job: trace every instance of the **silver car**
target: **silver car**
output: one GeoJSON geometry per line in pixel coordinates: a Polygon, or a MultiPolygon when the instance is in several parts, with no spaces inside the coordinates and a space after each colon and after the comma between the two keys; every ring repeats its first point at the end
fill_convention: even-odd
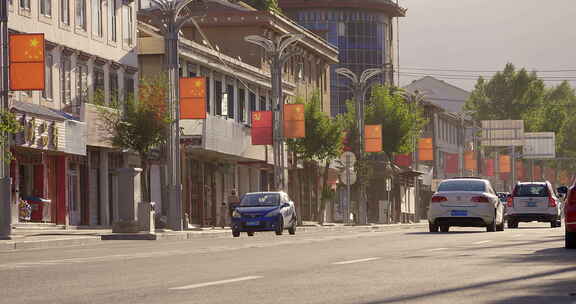
{"type": "Polygon", "coordinates": [[[552,228],[560,227],[562,215],[562,201],[560,200],[549,182],[523,182],[516,185],[512,194],[508,199],[506,211],[506,215],[508,222],[508,228],[517,228],[519,222],[529,222],[533,221],[544,222],[549,222],[552,228]]]}
{"type": "Polygon", "coordinates": [[[439,185],[436,193],[432,196],[428,215],[429,227],[430,232],[448,232],[451,226],[464,227],[486,227],[488,232],[500,231],[504,231],[504,205],[499,199],[488,180],[477,178],[455,178],[442,181],[439,185]]]}

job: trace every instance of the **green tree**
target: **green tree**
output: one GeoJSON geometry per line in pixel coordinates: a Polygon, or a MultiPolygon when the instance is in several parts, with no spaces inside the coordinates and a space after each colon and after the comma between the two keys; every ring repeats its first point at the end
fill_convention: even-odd
{"type": "Polygon", "coordinates": [[[488,81],[481,77],[478,80],[471,94],[464,107],[465,110],[471,113],[473,119],[478,121],[485,120],[503,120],[507,119],[520,120],[526,118],[543,102],[545,91],[545,86],[543,81],[537,77],[535,72],[530,73],[523,69],[517,71],[514,65],[510,63],[506,65],[503,71],[497,73],[488,81]]]}
{"type": "Polygon", "coordinates": [[[133,96],[129,96],[124,104],[114,100],[109,107],[100,107],[100,117],[104,122],[104,127],[110,132],[111,136],[110,141],[116,147],[131,150],[137,153],[140,157],[142,169],[142,193],[144,201],[150,201],[150,190],[148,178],[151,156],[151,152],[166,142],[166,135],[168,134],[170,121],[169,114],[166,110],[167,82],[163,76],[158,78],[141,80],[139,87],[138,97],[133,96]]]}
{"type": "MultiPolygon", "coordinates": [[[[0,145],[8,145],[10,136],[21,131],[21,126],[17,120],[14,113],[7,111],[0,111],[0,145]]],[[[0,155],[1,161],[10,162],[12,155],[9,149],[4,150],[4,155],[0,155]]]]}
{"type": "MultiPolygon", "coordinates": [[[[321,163],[323,167],[322,174],[322,178],[323,182],[320,203],[318,207],[317,218],[318,222],[323,222],[323,217],[326,205],[332,195],[328,183],[328,179],[330,163],[342,153],[342,141],[343,139],[342,126],[338,120],[331,119],[328,114],[322,111],[321,106],[322,102],[319,95],[315,93],[305,105],[305,127],[306,137],[297,139],[288,139],[288,145],[290,150],[296,154],[298,158],[315,165],[321,163]]],[[[317,170],[308,170],[308,178],[317,176],[317,170]]]]}

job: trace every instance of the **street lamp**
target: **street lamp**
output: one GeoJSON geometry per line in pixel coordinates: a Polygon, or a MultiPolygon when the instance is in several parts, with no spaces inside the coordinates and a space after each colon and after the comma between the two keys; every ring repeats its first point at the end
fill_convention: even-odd
{"type": "MultiPolygon", "coordinates": [[[[350,89],[353,91],[355,103],[356,117],[356,127],[358,131],[359,139],[356,149],[357,157],[360,161],[364,160],[364,128],[365,96],[371,85],[368,82],[371,78],[384,72],[384,69],[373,68],[364,70],[359,77],[348,68],[339,68],[334,71],[339,75],[343,76],[351,80],[350,89]]],[[[359,207],[359,224],[367,224],[367,198],[365,181],[364,181],[359,178],[360,188],[360,193],[358,201],[359,207]]]]}
{"type": "Polygon", "coordinates": [[[282,90],[282,68],[286,61],[292,57],[302,52],[289,47],[304,37],[300,34],[289,33],[280,36],[273,40],[257,35],[250,35],[245,37],[244,40],[250,43],[260,46],[265,50],[267,59],[270,59],[271,75],[272,97],[274,116],[274,125],[273,130],[274,138],[273,142],[274,166],[274,188],[279,191],[284,191],[286,186],[284,175],[285,162],[284,157],[284,143],[283,120],[284,102],[282,90]]]}
{"type": "Polygon", "coordinates": [[[203,0],[150,0],[152,4],[150,8],[144,10],[140,10],[139,13],[153,20],[155,24],[164,36],[165,46],[165,67],[168,72],[168,85],[169,89],[168,104],[171,122],[168,136],[168,158],[167,163],[168,175],[168,227],[174,230],[182,230],[183,226],[182,215],[182,192],[180,164],[180,140],[179,103],[179,61],[178,40],[181,27],[198,15],[198,6],[189,4],[204,4],[203,0]]]}
{"type": "MultiPolygon", "coordinates": [[[[3,158],[9,148],[7,141],[0,144],[0,231],[0,239],[10,239],[12,230],[11,207],[10,196],[11,198],[11,183],[9,167],[3,158]]],[[[8,68],[8,1],[1,1],[0,6],[0,42],[1,46],[0,55],[0,63],[1,67],[0,76],[0,113],[8,110],[8,94],[9,88],[8,77],[9,73],[8,68]]]]}

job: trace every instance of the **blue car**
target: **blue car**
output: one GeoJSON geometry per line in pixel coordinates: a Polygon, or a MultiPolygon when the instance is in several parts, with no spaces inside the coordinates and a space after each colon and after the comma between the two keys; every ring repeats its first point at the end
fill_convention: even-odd
{"type": "Polygon", "coordinates": [[[256,231],[274,231],[278,235],[282,235],[286,228],[292,236],[296,232],[297,218],[294,203],[285,192],[256,192],[254,193],[248,193],[242,196],[239,206],[234,209],[232,216],[232,233],[234,237],[239,237],[241,232],[247,232],[248,236],[253,236],[256,231]]]}

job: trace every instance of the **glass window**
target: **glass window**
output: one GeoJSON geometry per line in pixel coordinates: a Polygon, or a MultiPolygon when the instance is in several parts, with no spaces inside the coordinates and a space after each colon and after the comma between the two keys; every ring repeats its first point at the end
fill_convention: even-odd
{"type": "Polygon", "coordinates": [[[75,4],[75,13],[76,17],[75,20],[76,24],[76,27],[86,30],[86,0],[76,0],[75,4]]]}
{"type": "Polygon", "coordinates": [[[20,0],[20,6],[23,10],[24,9],[30,10],[30,0],[20,0]]]}
{"type": "Polygon", "coordinates": [[[246,122],[246,113],[245,108],[246,104],[245,99],[245,93],[246,93],[245,89],[241,88],[240,90],[239,88],[239,94],[238,99],[239,103],[238,108],[238,121],[241,122],[246,122]]]}
{"type": "Polygon", "coordinates": [[[464,179],[462,180],[453,180],[445,181],[440,184],[438,188],[438,192],[466,191],[482,192],[486,191],[486,185],[484,181],[480,180],[472,180],[464,179]]]}
{"type": "Polygon", "coordinates": [[[50,17],[51,17],[51,13],[52,1],[50,0],[40,0],[40,13],[45,16],[50,17]]]}
{"type": "Polygon", "coordinates": [[[63,54],[61,58],[61,63],[62,65],[60,75],[61,87],[60,85],[61,90],[61,94],[62,102],[67,105],[71,104],[72,99],[71,96],[71,60],[70,56],[63,54]]]}
{"type": "Polygon", "coordinates": [[[220,80],[215,80],[214,83],[214,92],[215,108],[215,112],[214,114],[219,116],[222,115],[222,96],[223,92],[222,83],[220,80]]]}
{"type": "Polygon", "coordinates": [[[47,53],[45,57],[45,88],[42,93],[43,98],[44,98],[48,100],[52,100],[53,98],[53,80],[52,76],[53,62],[53,57],[52,55],[47,53]]]}
{"type": "Polygon", "coordinates": [[[116,0],[109,0],[108,4],[109,12],[109,16],[108,21],[109,19],[109,24],[110,40],[116,42],[117,40],[117,21],[116,4],[116,0]]]}
{"type": "Polygon", "coordinates": [[[227,95],[228,113],[228,117],[233,118],[234,118],[234,91],[235,93],[234,86],[232,85],[227,85],[227,95]]]}
{"type": "Polygon", "coordinates": [[[518,197],[545,197],[549,196],[549,192],[546,185],[540,184],[522,184],[516,186],[513,193],[513,196],[518,197]]]}
{"type": "Polygon", "coordinates": [[[60,20],[62,24],[68,25],[70,24],[69,7],[69,0],[60,0],[60,20]]]}
{"type": "Polygon", "coordinates": [[[240,204],[241,208],[243,206],[276,206],[280,204],[280,193],[250,193],[252,194],[247,194],[242,197],[240,204]]]}
{"type": "Polygon", "coordinates": [[[109,78],[109,82],[111,101],[113,102],[117,102],[118,100],[119,86],[118,79],[118,75],[116,70],[111,70],[110,73],[109,78]]]}
{"type": "Polygon", "coordinates": [[[196,65],[191,63],[187,63],[188,78],[189,77],[197,77],[197,67],[196,65]]]}
{"type": "Polygon", "coordinates": [[[134,80],[133,75],[126,75],[124,79],[124,88],[125,98],[133,98],[134,96],[134,87],[135,83],[134,80]]]}
{"type": "Polygon", "coordinates": [[[206,77],[206,95],[207,101],[206,99],[206,104],[207,110],[206,108],[207,113],[211,114],[210,109],[211,111],[210,105],[211,95],[210,90],[211,92],[211,79],[210,77],[206,77]]]}
{"type": "Polygon", "coordinates": [[[123,24],[124,40],[127,45],[131,46],[133,43],[133,17],[132,6],[127,4],[123,6],[123,10],[124,14],[123,19],[123,24]]]}
{"type": "Polygon", "coordinates": [[[94,93],[97,94],[101,94],[103,97],[105,88],[104,83],[104,72],[102,68],[100,67],[95,67],[94,70],[93,77],[93,81],[94,93]]]}
{"type": "Polygon", "coordinates": [[[76,69],[77,89],[76,96],[76,102],[75,106],[74,111],[78,111],[81,104],[87,101],[88,93],[88,68],[85,62],[79,62],[76,69]]]}
{"type": "Polygon", "coordinates": [[[97,37],[102,37],[102,0],[92,0],[92,32],[93,34],[99,36],[97,37]]]}
{"type": "Polygon", "coordinates": [[[251,91],[250,90],[249,97],[249,105],[248,112],[250,123],[251,123],[252,112],[255,111],[256,111],[256,94],[251,91]]]}
{"type": "Polygon", "coordinates": [[[262,95],[261,95],[260,98],[260,110],[262,111],[269,110],[267,109],[266,96],[262,95]]]}

